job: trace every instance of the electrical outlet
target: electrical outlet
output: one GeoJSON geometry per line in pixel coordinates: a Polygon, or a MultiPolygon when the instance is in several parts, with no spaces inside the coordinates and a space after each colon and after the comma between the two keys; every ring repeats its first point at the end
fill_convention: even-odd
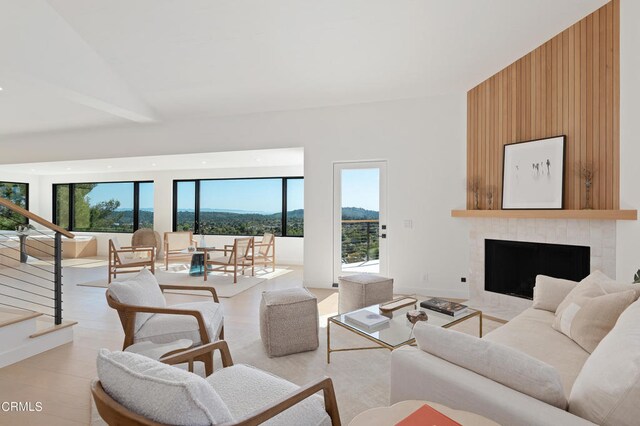
{"type": "Polygon", "coordinates": [[[466,283],[467,281],[466,277],[461,277],[461,281],[462,283],[466,283]]]}
{"type": "Polygon", "coordinates": [[[332,287],[337,288],[338,288],[338,283],[334,283],[333,282],[332,287]]]}
{"type": "Polygon", "coordinates": [[[408,229],[412,229],[413,228],[413,224],[411,219],[406,219],[402,222],[404,222],[404,227],[408,229]]]}

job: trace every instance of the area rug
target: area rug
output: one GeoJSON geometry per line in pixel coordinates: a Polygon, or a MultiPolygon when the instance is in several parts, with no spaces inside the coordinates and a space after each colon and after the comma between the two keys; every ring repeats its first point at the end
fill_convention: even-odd
{"type": "MultiPolygon", "coordinates": [[[[217,295],[223,298],[230,298],[264,281],[265,278],[246,276],[242,276],[238,277],[237,283],[233,283],[233,276],[216,273],[210,274],[206,283],[204,282],[203,277],[192,277],[186,274],[169,273],[164,271],[156,270],[156,278],[160,284],[168,284],[190,286],[209,286],[215,288],[217,295]]],[[[79,286],[108,288],[107,278],[76,284],[79,286]]],[[[132,275],[126,274],[118,277],[115,281],[125,281],[132,275]]],[[[192,294],[202,296],[202,292],[192,292],[186,291],[169,291],[174,292],[192,294]]]]}
{"type": "MultiPolygon", "coordinates": [[[[330,365],[326,360],[326,320],[321,319],[320,344],[318,350],[276,358],[268,358],[265,353],[256,327],[226,327],[226,339],[229,344],[234,363],[251,365],[272,373],[300,385],[306,384],[325,376],[332,377],[334,385],[342,422],[347,425],[357,414],[371,408],[389,405],[389,390],[390,352],[384,349],[333,353],[330,365]]],[[[345,347],[370,346],[370,342],[350,332],[339,327],[332,326],[331,331],[332,347],[345,347]]],[[[478,336],[478,320],[474,318],[456,325],[452,329],[478,336]]],[[[489,319],[483,319],[483,333],[487,333],[503,324],[489,319]]],[[[91,412],[91,426],[101,426],[106,425],[99,416],[94,405],[91,412]]],[[[220,361],[216,358],[216,365],[220,366],[220,361]]]]}

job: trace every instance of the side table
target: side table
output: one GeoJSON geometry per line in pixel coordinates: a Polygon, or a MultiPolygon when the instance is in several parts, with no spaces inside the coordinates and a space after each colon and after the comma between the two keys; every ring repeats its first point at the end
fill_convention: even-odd
{"type": "Polygon", "coordinates": [[[499,426],[498,423],[476,414],[452,409],[443,405],[431,402],[423,401],[410,400],[399,402],[389,407],[384,407],[374,408],[363,412],[356,416],[349,424],[349,426],[391,426],[395,425],[425,404],[430,406],[455,421],[463,425],[486,426],[499,426]]]}

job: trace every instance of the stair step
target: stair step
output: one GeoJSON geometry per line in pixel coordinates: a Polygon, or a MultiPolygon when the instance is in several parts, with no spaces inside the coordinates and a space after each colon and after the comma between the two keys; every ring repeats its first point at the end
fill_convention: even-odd
{"type": "Polygon", "coordinates": [[[36,338],[50,333],[76,325],[78,321],[63,321],[62,324],[56,325],[51,325],[47,326],[48,324],[41,328],[42,323],[38,322],[38,330],[34,333],[29,336],[31,338],[36,338]]]}
{"type": "Polygon", "coordinates": [[[5,327],[17,323],[25,321],[42,316],[42,314],[37,312],[27,311],[9,310],[2,309],[4,310],[0,310],[0,327],[5,327]]]}

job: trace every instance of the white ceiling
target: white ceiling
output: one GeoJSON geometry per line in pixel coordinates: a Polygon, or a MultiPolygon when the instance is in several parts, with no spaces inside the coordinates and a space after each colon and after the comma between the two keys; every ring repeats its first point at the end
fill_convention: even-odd
{"type": "Polygon", "coordinates": [[[435,95],[466,91],[607,2],[603,0],[182,0],[0,0],[0,88],[0,134],[19,133],[135,122],[165,121],[193,115],[225,115],[326,106],[435,95]]]}
{"type": "Polygon", "coordinates": [[[287,148],[285,149],[276,149],[224,152],[190,154],[155,156],[133,157],[69,161],[34,163],[0,165],[0,172],[40,175],[58,175],[133,172],[206,169],[302,166],[304,162],[304,148],[287,148]]]}

